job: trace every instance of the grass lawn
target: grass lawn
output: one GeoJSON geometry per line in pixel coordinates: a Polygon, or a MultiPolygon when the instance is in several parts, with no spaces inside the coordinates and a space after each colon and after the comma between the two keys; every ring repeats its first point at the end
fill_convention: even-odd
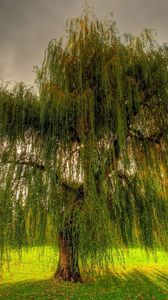
{"type": "Polygon", "coordinates": [[[37,300],[46,299],[68,299],[81,300],[93,299],[97,300],[101,299],[122,300],[147,299],[152,300],[163,299],[168,300],[168,259],[163,252],[158,252],[158,258],[156,262],[152,256],[147,259],[144,253],[137,249],[132,251],[130,255],[125,257],[125,263],[124,265],[116,258],[114,262],[116,267],[111,267],[110,271],[102,276],[100,274],[100,269],[96,276],[96,274],[82,273],[85,284],[77,283],[70,283],[60,282],[52,278],[55,269],[57,258],[55,254],[55,250],[47,248],[45,250],[40,248],[35,251],[23,251],[22,260],[21,262],[16,253],[12,253],[10,261],[10,268],[8,268],[8,264],[6,262],[1,273],[0,299],[12,300],[31,299],[37,300]],[[41,251],[45,251],[45,255],[43,256],[41,251]]]}

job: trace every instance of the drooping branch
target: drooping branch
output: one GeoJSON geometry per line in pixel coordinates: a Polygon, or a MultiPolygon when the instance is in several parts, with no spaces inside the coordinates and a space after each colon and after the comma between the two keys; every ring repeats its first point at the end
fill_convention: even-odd
{"type": "Polygon", "coordinates": [[[71,160],[71,156],[72,158],[74,154],[78,151],[79,151],[77,147],[74,148],[76,149],[73,149],[65,160],[63,166],[63,171],[65,172],[66,167],[69,160],[70,158],[71,160]]]}

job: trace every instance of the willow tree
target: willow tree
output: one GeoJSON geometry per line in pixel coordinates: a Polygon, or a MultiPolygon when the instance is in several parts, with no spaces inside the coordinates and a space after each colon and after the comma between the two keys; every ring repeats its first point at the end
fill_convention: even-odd
{"type": "Polygon", "coordinates": [[[55,276],[68,280],[81,281],[78,260],[84,264],[88,259],[97,263],[111,259],[110,250],[128,248],[136,246],[153,251],[159,248],[168,249],[167,239],[168,229],[167,217],[168,207],[168,193],[167,189],[168,175],[168,51],[167,45],[158,45],[149,30],[145,30],[137,37],[127,34],[120,36],[112,19],[104,22],[86,15],[67,22],[67,40],[51,41],[48,46],[41,69],[37,69],[37,82],[39,91],[37,95],[22,83],[18,84],[10,91],[1,86],[0,93],[0,143],[1,167],[0,210],[0,244],[1,254],[14,247],[19,249],[24,246],[54,243],[59,244],[59,261],[55,276]]]}

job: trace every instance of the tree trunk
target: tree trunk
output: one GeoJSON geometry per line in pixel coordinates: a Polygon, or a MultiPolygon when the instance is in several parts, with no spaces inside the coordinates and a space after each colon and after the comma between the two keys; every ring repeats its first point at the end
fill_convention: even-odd
{"type": "Polygon", "coordinates": [[[65,281],[82,282],[82,279],[80,273],[78,260],[78,256],[79,238],[78,226],[75,222],[76,218],[76,213],[79,213],[79,208],[81,210],[84,199],[84,189],[82,184],[76,188],[70,186],[64,183],[63,187],[66,198],[67,197],[67,193],[71,193],[72,198],[74,198],[68,209],[69,210],[69,214],[65,216],[63,230],[60,231],[58,236],[59,244],[59,259],[57,269],[54,277],[65,281]],[[76,210],[77,207],[77,212],[76,210]]]}
{"type": "Polygon", "coordinates": [[[78,259],[78,240],[76,235],[73,239],[72,234],[73,233],[69,230],[64,230],[67,232],[60,232],[59,235],[59,259],[57,269],[55,274],[55,278],[66,281],[81,282],[83,282],[82,281],[79,268],[78,259]]]}

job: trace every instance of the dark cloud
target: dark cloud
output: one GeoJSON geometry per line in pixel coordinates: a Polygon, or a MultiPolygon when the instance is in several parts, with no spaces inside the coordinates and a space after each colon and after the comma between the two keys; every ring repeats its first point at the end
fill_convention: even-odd
{"type": "MultiPolygon", "coordinates": [[[[49,41],[53,38],[57,38],[64,33],[65,23],[68,18],[75,17],[81,14],[83,0],[24,0],[0,0],[0,76],[7,80],[14,80],[18,81],[22,80],[29,84],[33,84],[33,65],[40,65],[43,57],[44,51],[49,41]]],[[[159,1],[153,0],[89,0],[90,5],[94,7],[95,13],[100,17],[104,17],[113,11],[119,28],[121,32],[126,32],[139,33],[143,27],[153,27],[158,33],[158,38],[160,42],[166,42],[168,39],[167,16],[168,18],[168,4],[167,0],[161,0],[159,1]]]]}

